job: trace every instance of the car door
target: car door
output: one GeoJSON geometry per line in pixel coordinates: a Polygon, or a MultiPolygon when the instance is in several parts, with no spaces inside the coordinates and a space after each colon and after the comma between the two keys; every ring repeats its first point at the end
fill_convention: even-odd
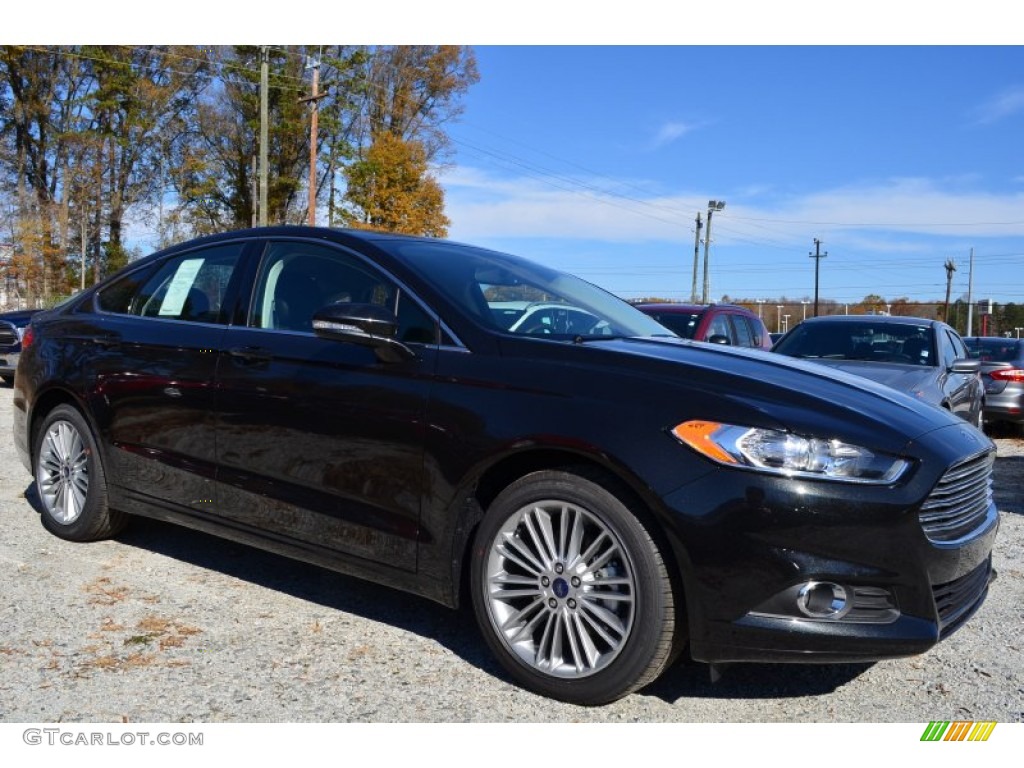
{"type": "Polygon", "coordinates": [[[216,404],[214,381],[217,353],[227,326],[227,310],[237,290],[236,268],[246,244],[241,241],[190,250],[131,273],[98,293],[94,312],[81,314],[77,332],[82,352],[77,367],[87,385],[93,410],[109,444],[108,480],[129,496],[148,503],[177,505],[206,513],[213,507],[216,404]]]}
{"type": "Polygon", "coordinates": [[[969,353],[959,336],[949,329],[941,328],[938,332],[939,339],[940,359],[942,365],[941,380],[941,388],[951,411],[966,420],[974,422],[983,397],[977,363],[971,371],[956,371],[954,365],[969,358],[969,353]]]}
{"type": "Polygon", "coordinates": [[[437,323],[404,289],[363,258],[339,247],[296,240],[267,240],[260,258],[246,322],[228,330],[218,369],[218,387],[222,404],[218,429],[218,510],[233,522],[308,547],[327,549],[409,570],[415,569],[423,475],[424,414],[436,355],[437,323]],[[382,304],[396,312],[400,322],[399,338],[416,350],[415,360],[383,363],[370,348],[314,335],[311,322],[315,310],[337,301],[382,304]]]}

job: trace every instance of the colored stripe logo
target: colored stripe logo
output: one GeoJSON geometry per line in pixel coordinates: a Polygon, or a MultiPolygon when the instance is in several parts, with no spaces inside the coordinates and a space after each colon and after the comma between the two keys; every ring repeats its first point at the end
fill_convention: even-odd
{"type": "Polygon", "coordinates": [[[997,723],[992,721],[977,722],[969,721],[934,721],[929,723],[921,737],[920,741],[987,741],[997,723]]]}

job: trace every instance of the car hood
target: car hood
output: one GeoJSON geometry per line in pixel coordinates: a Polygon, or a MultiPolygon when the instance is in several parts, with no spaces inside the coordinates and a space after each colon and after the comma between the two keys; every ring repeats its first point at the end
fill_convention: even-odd
{"type": "Polygon", "coordinates": [[[651,407],[666,411],[666,420],[707,419],[742,425],[779,429],[810,436],[833,437],[891,452],[902,452],[914,440],[932,431],[963,422],[950,414],[889,387],[851,373],[765,351],[723,347],[677,339],[644,338],[620,338],[578,343],[522,342],[508,352],[519,355],[528,344],[530,356],[552,357],[580,372],[580,390],[592,391],[600,386],[607,393],[618,392],[618,398],[647,397],[651,407]]]}
{"type": "Polygon", "coordinates": [[[905,392],[914,392],[932,384],[937,378],[938,369],[933,367],[899,363],[880,363],[865,361],[820,359],[815,358],[811,362],[844,372],[857,375],[905,392]]]}

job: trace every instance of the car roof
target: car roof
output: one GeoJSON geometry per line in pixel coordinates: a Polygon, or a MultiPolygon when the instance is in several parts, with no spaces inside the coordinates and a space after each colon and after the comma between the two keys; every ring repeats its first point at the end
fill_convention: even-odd
{"type": "Polygon", "coordinates": [[[750,310],[739,305],[727,304],[700,304],[684,303],[662,302],[646,302],[634,304],[635,307],[642,310],[653,309],[673,313],[691,313],[700,312],[712,308],[723,308],[731,310],[738,310],[744,312],[750,312],[750,310]]]}
{"type": "Polygon", "coordinates": [[[909,316],[881,315],[859,314],[855,315],[828,315],[806,318],[801,323],[857,323],[869,322],[883,324],[918,325],[942,325],[941,321],[933,319],[909,316]]]}

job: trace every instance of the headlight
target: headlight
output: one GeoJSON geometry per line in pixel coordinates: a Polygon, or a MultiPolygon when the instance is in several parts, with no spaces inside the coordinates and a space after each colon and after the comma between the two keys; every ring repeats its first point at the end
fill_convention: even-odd
{"type": "Polygon", "coordinates": [[[782,475],[832,479],[850,482],[873,484],[887,484],[896,481],[910,465],[908,461],[892,456],[873,452],[865,448],[840,441],[803,437],[783,431],[746,427],[707,421],[689,421],[672,428],[672,434],[681,442],[719,464],[748,468],[782,475]]]}

